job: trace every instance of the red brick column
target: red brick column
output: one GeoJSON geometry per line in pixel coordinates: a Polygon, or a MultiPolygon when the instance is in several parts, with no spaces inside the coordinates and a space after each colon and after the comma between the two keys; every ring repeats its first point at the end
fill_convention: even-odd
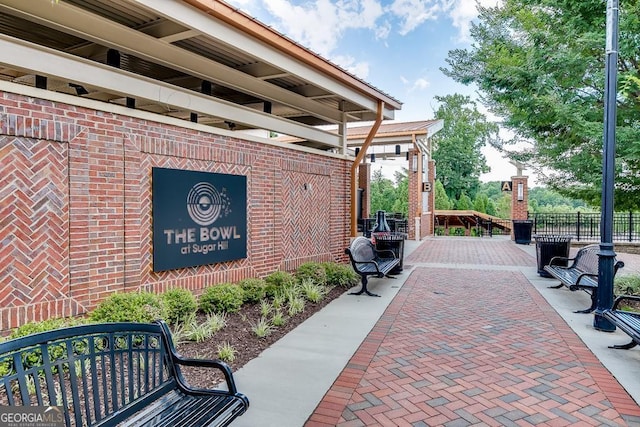
{"type": "Polygon", "coordinates": [[[417,164],[414,168],[414,160],[419,159],[420,153],[414,149],[409,150],[408,173],[408,217],[408,239],[419,239],[420,236],[416,236],[415,221],[415,217],[421,217],[421,199],[422,195],[421,178],[419,171],[413,173],[413,169],[417,169],[417,164]],[[414,158],[414,154],[419,156],[414,158]]]}
{"type": "MultiPolygon", "coordinates": [[[[512,184],[512,191],[511,214],[512,220],[524,220],[528,219],[528,176],[511,176],[512,184]]],[[[512,227],[511,236],[511,240],[515,239],[514,231],[512,227]]]]}
{"type": "Polygon", "coordinates": [[[369,163],[361,163],[358,168],[358,188],[363,189],[362,212],[362,218],[370,218],[370,202],[371,198],[370,194],[371,164],[369,163]]]}
{"type": "Polygon", "coordinates": [[[428,166],[427,181],[430,187],[430,192],[423,193],[423,197],[428,197],[428,212],[423,212],[423,219],[421,227],[423,228],[422,235],[425,236],[430,236],[434,234],[435,208],[435,161],[431,160],[428,160],[428,166]]]}
{"type": "Polygon", "coordinates": [[[511,178],[512,182],[512,191],[511,214],[511,218],[515,220],[524,220],[528,219],[528,176],[514,176],[511,178]],[[521,184],[521,190],[518,189],[521,184]]]}

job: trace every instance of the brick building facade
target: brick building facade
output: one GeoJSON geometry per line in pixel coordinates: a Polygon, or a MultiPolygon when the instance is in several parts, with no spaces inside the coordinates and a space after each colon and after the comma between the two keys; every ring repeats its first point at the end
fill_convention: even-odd
{"type": "MultiPolygon", "coordinates": [[[[51,317],[82,315],[112,292],[144,290],[160,292],[173,287],[187,288],[197,293],[211,284],[264,276],[275,270],[292,270],[305,261],[344,261],[343,250],[349,243],[350,161],[344,156],[298,147],[289,147],[200,125],[116,106],[107,111],[21,94],[2,92],[0,96],[0,123],[1,231],[0,262],[3,266],[0,276],[0,331],[51,317]],[[152,271],[152,250],[151,171],[155,167],[226,173],[247,176],[247,259],[157,273],[152,271]]],[[[23,91],[58,98],[67,96],[25,87],[23,91]]],[[[106,105],[85,100],[88,105],[106,105]]]]}

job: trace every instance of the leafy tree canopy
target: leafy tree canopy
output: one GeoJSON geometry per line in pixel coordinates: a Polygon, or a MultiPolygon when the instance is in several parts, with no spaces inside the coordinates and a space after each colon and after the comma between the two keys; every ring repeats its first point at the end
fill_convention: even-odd
{"type": "Polygon", "coordinates": [[[435,99],[441,104],[435,114],[436,118],[444,120],[444,128],[433,136],[434,149],[432,156],[437,168],[437,176],[443,185],[449,199],[458,200],[464,192],[474,198],[480,183],[479,178],[481,174],[489,171],[485,158],[480,149],[492,140],[497,138],[498,126],[487,121],[484,115],[477,110],[476,105],[469,97],[455,94],[442,97],[436,95],[435,99]]]}
{"type": "MultiPolygon", "coordinates": [[[[496,146],[507,150],[511,158],[553,170],[545,179],[545,184],[567,196],[582,199],[596,206],[600,204],[602,172],[602,156],[606,2],[599,0],[504,0],[501,6],[480,9],[479,22],[470,30],[474,43],[470,49],[450,51],[447,61],[450,68],[442,70],[445,74],[464,84],[476,84],[482,95],[482,102],[495,114],[502,118],[502,124],[517,135],[512,142],[530,142],[523,150],[497,141],[496,146]]],[[[640,203],[640,1],[620,1],[619,87],[617,125],[616,178],[615,206],[617,210],[638,209],[640,203]]]]}

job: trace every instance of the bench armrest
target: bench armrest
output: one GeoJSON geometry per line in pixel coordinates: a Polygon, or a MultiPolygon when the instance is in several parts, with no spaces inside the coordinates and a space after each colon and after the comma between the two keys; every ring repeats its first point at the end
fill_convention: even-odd
{"type": "Polygon", "coordinates": [[[596,278],[596,282],[598,278],[598,274],[596,273],[591,273],[583,272],[578,276],[576,280],[575,285],[579,286],[580,285],[580,281],[585,277],[592,277],[596,278]]]}
{"type": "MultiPolygon", "coordinates": [[[[175,348],[168,325],[163,321],[160,320],[155,322],[161,325],[163,337],[166,342],[167,348],[175,369],[175,375],[181,386],[189,390],[193,390],[188,384],[181,372],[180,366],[185,366],[209,368],[214,368],[222,371],[229,393],[234,395],[238,394],[237,388],[230,368],[226,363],[219,360],[186,358],[180,355],[175,348]]],[[[200,391],[210,392],[215,390],[211,390],[197,389],[200,391]]]]}
{"type": "Polygon", "coordinates": [[[621,295],[615,298],[613,305],[612,310],[616,310],[619,304],[623,301],[628,300],[640,302],[640,296],[632,295],[621,295]]]}

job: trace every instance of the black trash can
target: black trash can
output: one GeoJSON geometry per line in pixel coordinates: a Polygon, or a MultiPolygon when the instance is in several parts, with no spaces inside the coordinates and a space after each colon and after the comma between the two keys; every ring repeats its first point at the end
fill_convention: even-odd
{"type": "MultiPolygon", "coordinates": [[[[549,278],[554,277],[544,270],[544,266],[548,265],[552,258],[558,256],[568,258],[571,244],[572,237],[568,235],[537,235],[534,236],[536,243],[537,267],[539,276],[549,278]]],[[[556,265],[567,266],[567,262],[563,261],[556,265]]]]}
{"type": "Polygon", "coordinates": [[[392,250],[396,256],[400,261],[398,265],[389,273],[396,274],[400,273],[403,269],[404,243],[407,237],[407,233],[397,232],[372,232],[372,238],[375,242],[376,250],[392,250]]]}
{"type": "Polygon", "coordinates": [[[513,227],[515,240],[516,244],[524,244],[529,245],[531,242],[531,237],[533,224],[533,220],[513,220],[513,227]]]}

